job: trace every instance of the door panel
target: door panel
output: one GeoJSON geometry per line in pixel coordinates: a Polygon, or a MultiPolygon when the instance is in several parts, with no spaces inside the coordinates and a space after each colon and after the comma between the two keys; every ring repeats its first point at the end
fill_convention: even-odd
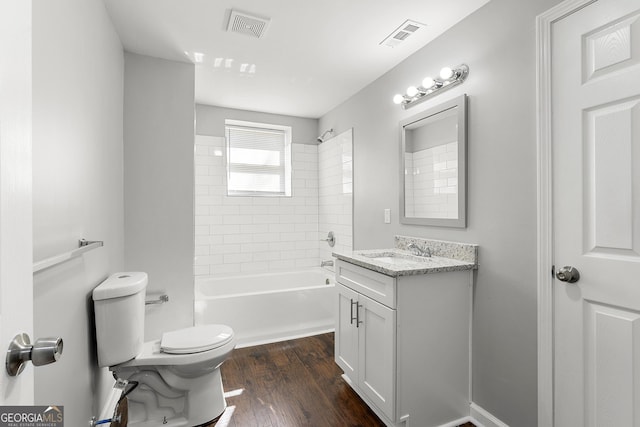
{"type": "Polygon", "coordinates": [[[338,283],[336,285],[338,305],[336,324],[335,343],[335,360],[338,365],[351,380],[355,382],[358,380],[358,330],[353,319],[357,308],[358,294],[352,290],[338,283]]]}
{"type": "MultiPolygon", "coordinates": [[[[2,352],[6,351],[11,340],[19,333],[26,332],[33,338],[33,306],[31,192],[31,170],[32,166],[31,143],[31,119],[32,115],[31,98],[31,57],[32,53],[31,42],[32,9],[30,0],[0,1],[0,344],[2,352]]],[[[33,366],[30,362],[20,376],[10,377],[5,373],[0,374],[0,405],[32,405],[34,395],[33,366]]]]}
{"type": "Polygon", "coordinates": [[[395,337],[396,311],[389,308],[361,294],[360,299],[360,311],[359,316],[363,323],[359,325],[360,343],[359,383],[364,393],[391,419],[395,419],[395,398],[396,346],[395,337]]]}
{"type": "Polygon", "coordinates": [[[640,426],[640,396],[637,392],[640,382],[640,360],[638,356],[640,349],[640,312],[622,309],[585,301],[585,349],[586,384],[585,382],[587,425],[604,426],[640,426]]]}
{"type": "Polygon", "coordinates": [[[640,201],[640,188],[633,186],[634,178],[634,168],[637,172],[640,165],[634,155],[634,146],[640,142],[638,130],[634,130],[633,123],[640,123],[640,97],[634,99],[600,105],[587,109],[584,115],[585,139],[584,155],[585,221],[585,253],[597,257],[627,256],[640,259],[640,217],[634,216],[634,202],[640,201]]]}
{"type": "Polygon", "coordinates": [[[551,45],[554,261],[556,268],[573,265],[580,273],[580,280],[573,285],[556,279],[554,285],[554,420],[556,426],[640,426],[640,370],[640,248],[640,3],[636,0],[599,0],[566,16],[553,24],[551,45]]]}

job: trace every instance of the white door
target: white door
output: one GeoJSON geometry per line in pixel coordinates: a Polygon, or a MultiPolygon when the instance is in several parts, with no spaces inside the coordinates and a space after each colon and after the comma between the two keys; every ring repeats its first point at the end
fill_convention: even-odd
{"type": "Polygon", "coordinates": [[[551,34],[551,97],[552,121],[554,262],[556,271],[570,265],[579,271],[580,279],[574,283],[556,279],[553,286],[554,320],[554,426],[640,426],[640,0],[598,0],[553,23],[551,34]]]}
{"type": "Polygon", "coordinates": [[[393,421],[395,417],[395,413],[396,345],[396,311],[389,308],[361,294],[359,298],[357,320],[362,322],[358,326],[359,334],[359,345],[358,382],[364,394],[393,421]]]}
{"type": "MultiPolygon", "coordinates": [[[[31,0],[2,0],[0,4],[0,354],[5,354],[10,342],[17,333],[26,332],[33,338],[33,325],[32,274],[31,157],[31,0]]],[[[13,377],[7,375],[3,360],[3,368],[0,374],[0,405],[33,404],[33,367],[29,364],[21,375],[13,377]]]]}
{"type": "Polygon", "coordinates": [[[354,383],[358,381],[358,329],[355,324],[356,318],[356,311],[358,308],[358,293],[340,284],[336,284],[338,304],[335,339],[335,360],[338,365],[344,372],[354,383]]]}

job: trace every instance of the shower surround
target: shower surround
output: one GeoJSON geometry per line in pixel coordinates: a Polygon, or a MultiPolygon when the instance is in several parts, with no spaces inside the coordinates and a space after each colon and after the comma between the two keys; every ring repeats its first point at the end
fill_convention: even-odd
{"type": "Polygon", "coordinates": [[[326,243],[319,241],[331,230],[336,234],[337,247],[350,249],[352,238],[351,228],[352,206],[352,131],[349,130],[319,145],[292,143],[292,197],[230,197],[226,195],[226,150],[224,137],[195,135],[195,251],[194,270],[196,276],[212,276],[272,272],[303,269],[318,266],[321,259],[330,259],[331,250],[326,243]]]}

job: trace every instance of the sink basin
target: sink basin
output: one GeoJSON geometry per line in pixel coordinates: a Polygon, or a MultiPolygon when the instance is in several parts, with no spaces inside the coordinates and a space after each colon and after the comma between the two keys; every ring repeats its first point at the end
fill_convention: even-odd
{"type": "Polygon", "coordinates": [[[395,252],[387,251],[382,252],[362,252],[359,254],[370,259],[380,262],[395,265],[414,265],[417,263],[421,264],[430,262],[430,258],[395,252]]]}
{"type": "Polygon", "coordinates": [[[391,256],[381,256],[379,257],[371,257],[369,258],[374,258],[378,261],[380,262],[391,263],[396,263],[402,260],[402,262],[407,262],[402,258],[391,256]]]}

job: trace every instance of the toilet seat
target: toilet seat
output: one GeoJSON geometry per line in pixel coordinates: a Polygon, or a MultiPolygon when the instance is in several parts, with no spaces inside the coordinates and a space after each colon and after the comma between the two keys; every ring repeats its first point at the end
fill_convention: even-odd
{"type": "MultiPolygon", "coordinates": [[[[177,336],[183,336],[199,337],[202,341],[195,340],[193,344],[186,343],[181,346],[170,345],[169,351],[173,348],[183,353],[169,353],[161,348],[161,340],[149,341],[143,344],[141,353],[131,360],[110,367],[111,371],[129,367],[160,366],[170,366],[191,365],[201,363],[207,364],[211,360],[218,358],[222,355],[228,355],[235,347],[235,337],[231,327],[224,325],[204,325],[186,329],[186,333],[182,330],[172,331],[177,336]],[[225,338],[224,333],[230,335],[225,338]]],[[[173,335],[169,332],[163,335],[169,335],[169,344],[174,344],[170,341],[173,335]]]]}
{"type": "Polygon", "coordinates": [[[213,324],[190,327],[169,332],[163,334],[160,343],[160,348],[162,352],[170,354],[190,354],[202,352],[214,349],[224,345],[233,339],[233,331],[228,325],[213,324]]]}

